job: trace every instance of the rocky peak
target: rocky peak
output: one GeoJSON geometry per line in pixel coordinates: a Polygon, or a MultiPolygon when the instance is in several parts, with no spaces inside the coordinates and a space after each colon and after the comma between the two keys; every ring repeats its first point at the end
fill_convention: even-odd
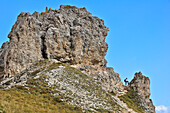
{"type": "MultiPolygon", "coordinates": [[[[109,95],[122,105],[126,105],[122,108],[128,109],[127,105],[119,100],[116,96],[125,95],[125,88],[122,83],[118,73],[115,72],[113,68],[106,67],[106,62],[105,57],[108,47],[107,43],[105,41],[108,31],[108,27],[105,26],[103,20],[93,16],[84,8],[78,8],[74,6],[68,6],[61,5],[59,9],[54,10],[46,8],[46,11],[41,13],[36,12],[32,14],[28,13],[22,13],[18,16],[17,20],[8,36],[10,41],[3,44],[0,50],[0,88],[8,88],[12,83],[12,87],[19,84],[23,86],[22,81],[27,82],[31,77],[30,73],[34,72],[33,75],[38,73],[42,73],[44,69],[48,67],[49,65],[36,70],[35,66],[35,62],[38,62],[38,67],[41,67],[41,61],[45,61],[44,66],[46,63],[46,59],[53,64],[53,61],[66,64],[70,64],[68,65],[76,68],[77,72],[81,73],[81,75],[90,77],[97,85],[101,87],[102,91],[106,91],[106,96],[109,95]]],[[[142,100],[140,106],[148,113],[154,113],[154,107],[152,102],[149,98],[150,94],[150,82],[149,78],[144,76],[140,73],[136,73],[134,79],[130,83],[128,87],[136,91],[142,100]]],[[[59,71],[66,72],[57,67],[55,67],[58,72],[60,77],[65,77],[59,71]]],[[[50,68],[46,70],[50,78],[57,73],[49,74],[50,68]]],[[[66,79],[72,75],[66,74],[68,76],[63,79],[66,79]]],[[[88,85],[89,80],[85,85],[89,86],[88,85]]],[[[75,72],[73,76],[77,76],[75,72]]],[[[112,107],[108,109],[113,110],[112,107]]],[[[76,80],[76,86],[78,86],[76,80]]],[[[78,102],[72,103],[74,104],[78,102]]]]}
{"type": "Polygon", "coordinates": [[[1,73],[3,73],[7,76],[12,76],[20,72],[25,69],[29,65],[30,65],[34,62],[42,58],[49,59],[56,59],[59,61],[66,62],[72,64],[79,64],[96,65],[102,67],[106,67],[106,62],[105,57],[108,47],[107,43],[104,41],[107,35],[108,29],[104,24],[103,20],[93,16],[84,8],[78,8],[74,6],[67,6],[61,5],[60,10],[54,10],[46,8],[46,12],[40,13],[36,12],[31,15],[30,13],[21,13],[18,17],[16,22],[8,36],[10,40],[5,46],[1,48],[0,57],[1,64],[0,69],[1,73]]]}
{"type": "Polygon", "coordinates": [[[143,73],[139,72],[137,73],[135,73],[135,75],[131,82],[129,83],[129,87],[133,89],[133,90],[137,92],[141,99],[141,105],[145,110],[146,112],[155,113],[155,107],[154,107],[151,99],[149,99],[151,93],[150,92],[150,79],[147,77],[141,74],[143,73]]]}
{"type": "Polygon", "coordinates": [[[131,87],[136,91],[137,91],[139,95],[140,95],[144,98],[149,98],[150,96],[150,81],[148,77],[145,77],[144,74],[143,76],[141,72],[137,73],[135,73],[135,75],[133,79],[130,83],[129,86],[130,84],[130,88],[131,87]]]}

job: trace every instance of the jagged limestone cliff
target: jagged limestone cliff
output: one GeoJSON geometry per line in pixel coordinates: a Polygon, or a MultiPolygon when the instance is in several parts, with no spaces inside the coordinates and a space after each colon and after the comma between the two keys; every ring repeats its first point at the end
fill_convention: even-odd
{"type": "MultiPolygon", "coordinates": [[[[141,93],[139,84],[135,84],[134,79],[130,84],[127,89],[123,85],[120,78],[118,73],[114,72],[113,68],[106,67],[107,62],[104,57],[105,57],[108,47],[107,43],[104,41],[107,35],[108,29],[104,24],[103,20],[97,17],[93,17],[85,8],[78,8],[74,6],[65,6],[61,5],[60,9],[52,10],[47,8],[45,12],[40,13],[36,12],[31,15],[30,13],[21,13],[18,17],[16,22],[8,36],[10,41],[3,44],[0,50],[0,84],[2,89],[11,88],[20,85],[24,87],[28,87],[29,91],[28,81],[33,79],[33,78],[37,79],[45,76],[46,78],[44,82],[49,85],[44,87],[53,87],[58,85],[63,87],[55,87],[58,93],[52,93],[49,91],[50,94],[54,96],[60,94],[65,94],[67,95],[62,97],[62,101],[64,101],[80,107],[81,107],[83,111],[88,111],[88,110],[96,112],[102,110],[110,112],[136,112],[131,109],[117,97],[123,94],[128,91],[134,90],[136,95],[144,95],[146,101],[138,101],[143,103],[136,108],[141,107],[141,112],[154,113],[154,107],[152,101],[148,101],[149,97],[148,93],[141,93]],[[58,62],[67,64],[67,66],[62,65],[51,68],[52,67],[48,64],[58,62]],[[81,71],[77,73],[72,73],[68,70],[64,70],[69,68],[67,67],[73,67],[81,71]],[[39,62],[44,59],[50,59],[41,63],[43,67],[35,64],[35,62],[39,62]],[[94,88],[90,89],[89,85],[94,87],[94,88]],[[69,96],[70,100],[65,99],[69,96]],[[76,78],[77,76],[77,81],[72,78],[76,78]],[[69,80],[73,82],[65,82],[69,80]],[[103,92],[102,96],[99,92],[103,92]],[[100,87],[96,90],[95,87],[100,87]],[[67,94],[67,91],[72,92],[67,94]]],[[[149,89],[148,83],[144,88],[149,89]]],[[[140,82],[140,76],[139,79],[140,82]]]]}
{"type": "MultiPolygon", "coordinates": [[[[82,70],[84,67],[88,68],[88,71],[93,70],[97,70],[96,72],[100,74],[89,74],[93,76],[102,81],[107,80],[103,86],[108,90],[116,92],[116,89],[121,88],[122,84],[120,81],[119,75],[111,68],[106,68],[106,62],[105,57],[108,47],[105,39],[107,35],[108,29],[104,24],[103,20],[93,16],[84,8],[80,8],[69,6],[61,6],[59,10],[49,10],[40,14],[36,12],[34,14],[26,13],[22,13],[18,16],[17,21],[13,27],[9,35],[10,41],[6,43],[2,46],[0,54],[1,68],[3,75],[1,74],[0,76],[12,76],[20,72],[25,69],[29,65],[42,58],[49,59],[56,59],[61,62],[68,63],[74,65],[78,65],[82,70]],[[118,85],[120,87],[111,87],[114,85],[118,85]],[[111,75],[114,73],[115,77],[111,75]]],[[[87,69],[84,70],[87,71],[87,69]]]]}
{"type": "Polygon", "coordinates": [[[5,44],[2,48],[1,53],[0,59],[2,59],[4,65],[1,66],[1,69],[3,69],[5,74],[11,76],[21,71],[26,68],[30,64],[31,64],[41,58],[45,58],[56,59],[63,62],[68,62],[72,64],[82,64],[102,66],[106,66],[106,60],[103,58],[106,54],[108,46],[105,41],[106,35],[107,37],[108,28],[104,25],[104,21],[96,17],[93,17],[89,12],[88,13],[84,7],[79,9],[75,7],[67,6],[61,6],[60,10],[49,10],[40,14],[37,12],[31,15],[30,13],[22,13],[18,16],[17,21],[13,27],[9,35],[10,42],[5,44]]]}

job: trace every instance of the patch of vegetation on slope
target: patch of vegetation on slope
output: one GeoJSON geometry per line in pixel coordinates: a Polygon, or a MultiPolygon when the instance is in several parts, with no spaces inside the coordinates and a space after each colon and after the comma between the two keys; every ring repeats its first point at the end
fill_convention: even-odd
{"type": "MultiPolygon", "coordinates": [[[[24,86],[22,85],[17,86],[13,88],[9,89],[0,90],[0,113],[2,112],[3,113],[27,113],[51,113],[81,113],[82,111],[83,110],[79,107],[68,104],[60,99],[63,96],[55,96],[51,95],[55,92],[52,88],[48,87],[46,82],[44,82],[44,81],[46,77],[42,75],[39,79],[35,79],[31,77],[35,77],[37,73],[41,72],[44,67],[41,69],[36,70],[31,73],[29,73],[30,78],[32,78],[33,79],[29,79],[24,86]]],[[[41,61],[35,64],[33,67],[40,66],[44,64],[42,63],[47,63],[47,59],[46,61],[41,61]]],[[[54,65],[57,67],[58,65],[62,65],[59,63],[54,65]]],[[[22,76],[25,73],[21,73],[22,76]]]]}
{"type": "Polygon", "coordinates": [[[116,102],[112,95],[103,90],[99,83],[95,81],[90,77],[84,74],[80,71],[74,68],[60,62],[52,62],[48,60],[44,60],[36,63],[27,70],[22,72],[21,74],[16,76],[16,81],[20,81],[23,76],[28,79],[19,85],[11,87],[15,88],[4,90],[0,90],[0,100],[2,100],[0,104],[0,109],[1,107],[3,111],[20,112],[53,112],[57,113],[58,112],[62,113],[67,112],[71,113],[74,112],[101,112],[106,113],[116,111],[120,112],[122,108],[116,102]]]}
{"type": "Polygon", "coordinates": [[[0,103],[0,107],[4,113],[48,113],[69,113],[80,113],[82,112],[81,108],[71,105],[67,104],[59,99],[59,98],[51,96],[49,93],[41,92],[36,91],[36,87],[34,90],[32,87],[31,91],[28,90],[21,86],[19,86],[16,88],[5,90],[1,90],[0,93],[0,98],[1,102],[0,103]]]}
{"type": "Polygon", "coordinates": [[[139,113],[144,113],[144,109],[140,106],[141,103],[140,98],[136,91],[135,91],[132,89],[130,89],[125,95],[119,96],[120,99],[127,104],[129,108],[131,108],[135,111],[139,113]]]}

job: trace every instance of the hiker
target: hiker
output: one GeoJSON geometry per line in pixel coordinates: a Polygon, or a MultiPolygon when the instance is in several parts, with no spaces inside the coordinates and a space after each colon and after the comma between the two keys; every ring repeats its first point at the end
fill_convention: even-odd
{"type": "Polygon", "coordinates": [[[124,81],[126,86],[127,85],[130,83],[127,81],[127,77],[124,81]]]}

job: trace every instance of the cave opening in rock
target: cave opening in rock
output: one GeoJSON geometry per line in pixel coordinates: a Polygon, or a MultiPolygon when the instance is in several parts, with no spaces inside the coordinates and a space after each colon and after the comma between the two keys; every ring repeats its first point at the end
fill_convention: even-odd
{"type": "Polygon", "coordinates": [[[47,48],[45,44],[45,36],[41,36],[41,52],[42,56],[44,59],[48,59],[47,53],[46,52],[47,48]]]}

